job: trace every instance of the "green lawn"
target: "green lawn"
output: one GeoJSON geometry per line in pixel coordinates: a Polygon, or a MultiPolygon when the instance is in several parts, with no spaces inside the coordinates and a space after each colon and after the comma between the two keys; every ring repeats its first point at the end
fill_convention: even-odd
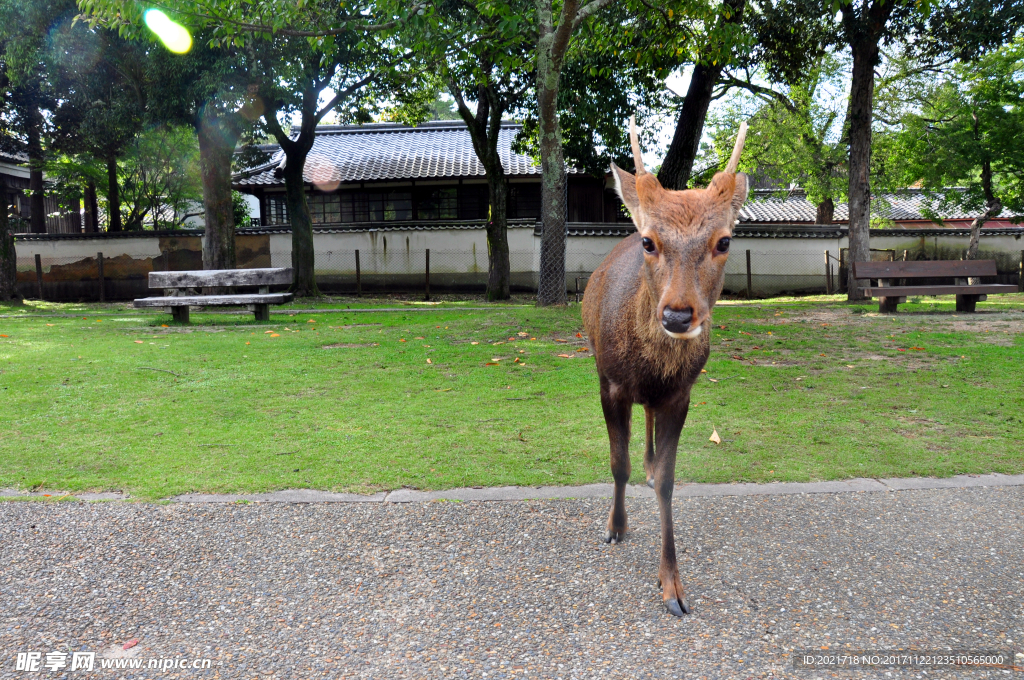
{"type": "MultiPolygon", "coordinates": [[[[489,305],[476,301],[409,304],[400,312],[352,311],[375,304],[401,308],[400,301],[332,300],[329,305],[351,311],[296,314],[280,308],[270,323],[255,324],[249,315],[194,314],[191,327],[176,327],[166,315],[134,313],[121,305],[0,304],[0,387],[0,487],[125,491],[149,500],[185,492],[254,492],[297,487],[365,491],[411,487],[433,489],[460,486],[576,484],[610,480],[606,434],[600,410],[594,361],[585,351],[578,306],[541,310],[525,304],[489,305]]],[[[927,298],[904,305],[896,318],[877,316],[874,305],[850,306],[836,298],[780,299],[751,304],[724,301],[716,308],[712,357],[697,387],[680,445],[678,479],[705,482],[829,479],[1024,471],[1024,295],[994,296],[973,315],[955,314],[951,298],[927,298]],[[718,446],[708,440],[714,427],[723,440],[718,446]]],[[[643,411],[634,409],[634,481],[642,482],[643,411]]],[[[312,301],[298,301],[292,309],[310,308],[312,301]]]]}

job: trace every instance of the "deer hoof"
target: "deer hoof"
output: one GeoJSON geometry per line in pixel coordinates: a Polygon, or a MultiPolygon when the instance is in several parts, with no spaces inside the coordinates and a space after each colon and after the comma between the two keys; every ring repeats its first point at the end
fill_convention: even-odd
{"type": "Polygon", "coordinates": [[[623,541],[625,534],[625,530],[608,530],[605,535],[604,540],[605,543],[613,544],[620,543],[623,541]]]}
{"type": "Polygon", "coordinates": [[[648,478],[646,483],[648,487],[652,488],[652,490],[655,486],[654,478],[652,477],[653,478],[648,478]]]}
{"type": "Polygon", "coordinates": [[[691,609],[685,599],[676,599],[665,600],[666,607],[669,613],[674,616],[680,617],[691,614],[691,609]]]}

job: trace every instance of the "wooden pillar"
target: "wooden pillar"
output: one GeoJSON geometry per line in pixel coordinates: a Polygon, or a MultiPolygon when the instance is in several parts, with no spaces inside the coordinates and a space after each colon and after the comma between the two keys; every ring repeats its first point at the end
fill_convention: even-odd
{"type": "Polygon", "coordinates": [[[830,254],[827,248],[824,252],[825,266],[825,275],[826,293],[831,296],[833,292],[832,288],[831,271],[830,254]]]}
{"type": "Polygon", "coordinates": [[[360,252],[357,248],[355,251],[356,280],[356,295],[361,297],[361,279],[360,256],[360,252]]]}
{"type": "Polygon", "coordinates": [[[746,287],[747,299],[752,299],[752,282],[751,259],[751,252],[748,248],[746,251],[746,287]]]}
{"type": "Polygon", "coordinates": [[[170,251],[165,249],[162,253],[163,259],[164,271],[170,271],[170,251]]]}
{"type": "Polygon", "coordinates": [[[37,295],[40,300],[44,299],[43,294],[43,274],[40,255],[36,254],[34,258],[35,262],[37,285],[37,295]]]}
{"type": "Polygon", "coordinates": [[[99,296],[99,302],[105,302],[105,288],[104,265],[104,260],[102,252],[97,253],[98,274],[99,296]]]}
{"type": "Polygon", "coordinates": [[[425,253],[425,300],[429,301],[430,297],[430,250],[426,248],[425,253]]]}

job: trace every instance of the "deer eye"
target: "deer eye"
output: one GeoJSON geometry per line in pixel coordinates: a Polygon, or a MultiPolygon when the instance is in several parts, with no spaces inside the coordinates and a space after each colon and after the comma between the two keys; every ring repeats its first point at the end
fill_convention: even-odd
{"type": "Polygon", "coordinates": [[[717,253],[724,253],[728,252],[730,244],[731,239],[728,237],[722,237],[717,243],[715,248],[717,253]]]}
{"type": "Polygon", "coordinates": [[[655,252],[655,246],[653,242],[650,238],[644,237],[641,242],[642,242],[642,246],[646,252],[651,253],[655,252]]]}

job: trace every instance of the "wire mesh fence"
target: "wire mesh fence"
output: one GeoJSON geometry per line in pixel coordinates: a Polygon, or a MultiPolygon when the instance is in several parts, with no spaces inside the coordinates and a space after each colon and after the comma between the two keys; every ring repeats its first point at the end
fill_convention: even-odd
{"type": "MultiPolygon", "coordinates": [[[[314,267],[318,285],[323,292],[342,294],[411,294],[450,293],[483,296],[488,280],[488,253],[462,250],[405,250],[391,251],[323,250],[316,252],[314,267]]],[[[131,299],[155,294],[148,287],[148,272],[155,270],[195,268],[193,263],[164,255],[153,258],[138,258],[123,254],[104,258],[98,254],[71,256],[20,256],[17,261],[17,279],[22,296],[55,300],[102,300],[131,299]]],[[[754,298],[794,294],[844,293],[847,251],[834,249],[787,251],[733,249],[725,267],[724,294],[754,298]]],[[[591,275],[607,255],[603,250],[571,250],[565,253],[561,295],[571,300],[582,298],[591,275]]],[[[510,251],[510,289],[519,293],[536,293],[540,284],[540,255],[539,251],[510,251]]],[[[982,253],[982,259],[997,259],[999,266],[998,283],[1019,283],[1024,256],[998,259],[982,253]]],[[[276,266],[289,266],[291,251],[271,252],[268,260],[276,266]]],[[[898,259],[900,254],[890,250],[872,251],[872,260],[898,259]]]]}

